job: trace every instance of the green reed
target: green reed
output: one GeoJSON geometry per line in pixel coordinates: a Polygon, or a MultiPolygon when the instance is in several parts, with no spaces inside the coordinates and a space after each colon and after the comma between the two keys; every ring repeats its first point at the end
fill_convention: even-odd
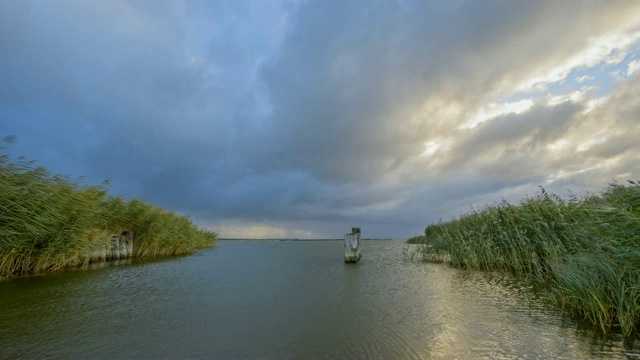
{"type": "Polygon", "coordinates": [[[525,276],[537,284],[548,287],[552,300],[566,309],[590,320],[605,333],[617,327],[627,336],[640,328],[640,182],[629,181],[627,185],[612,184],[601,194],[565,200],[542,189],[536,196],[526,198],[515,206],[505,201],[478,209],[446,223],[432,224],[426,228],[420,251],[423,258],[432,261],[443,261],[462,268],[511,272],[525,276]]]}
{"type": "Polygon", "coordinates": [[[426,237],[422,235],[416,235],[406,240],[406,243],[411,244],[421,244],[425,242],[426,241],[426,237]]]}
{"type": "Polygon", "coordinates": [[[13,161],[4,154],[0,159],[0,278],[15,275],[38,273],[86,263],[90,261],[92,252],[109,243],[112,237],[120,235],[124,231],[134,231],[134,256],[157,256],[189,253],[196,249],[215,245],[217,235],[213,232],[198,229],[188,217],[178,215],[141,200],[126,201],[109,195],[103,186],[83,186],[77,181],[70,178],[51,174],[44,168],[23,159],[13,161]]]}

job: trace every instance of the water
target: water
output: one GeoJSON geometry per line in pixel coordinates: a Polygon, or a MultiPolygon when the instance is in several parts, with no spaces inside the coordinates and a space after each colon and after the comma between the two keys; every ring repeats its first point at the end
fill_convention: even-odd
{"type": "Polygon", "coordinates": [[[338,241],[293,242],[221,241],[216,248],[202,251],[193,256],[153,262],[141,262],[89,271],[72,271],[0,282],[0,358],[171,358],[237,359],[254,358],[428,359],[435,358],[568,358],[634,358],[639,351],[619,336],[603,338],[592,330],[584,328],[542,300],[520,282],[496,273],[465,272],[442,265],[402,261],[404,243],[394,241],[364,241],[363,260],[357,264],[344,264],[342,243],[338,241]]]}

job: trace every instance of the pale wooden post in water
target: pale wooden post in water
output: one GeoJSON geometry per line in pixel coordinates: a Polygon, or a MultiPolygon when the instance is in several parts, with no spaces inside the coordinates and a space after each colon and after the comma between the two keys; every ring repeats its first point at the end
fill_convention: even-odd
{"type": "Polygon", "coordinates": [[[131,231],[126,231],[122,234],[125,236],[126,240],[126,248],[128,256],[129,257],[133,257],[133,232],[131,231]]]}
{"type": "Polygon", "coordinates": [[[118,237],[118,247],[119,255],[120,259],[126,259],[128,256],[126,244],[126,237],[123,235],[122,235],[118,237]]]}
{"type": "Polygon", "coordinates": [[[90,261],[93,262],[122,260],[133,257],[133,231],[125,231],[119,236],[113,236],[107,241],[109,242],[100,244],[100,248],[93,252],[90,256],[90,261]]]}
{"type": "Polygon", "coordinates": [[[361,229],[357,227],[353,227],[352,233],[344,235],[344,255],[345,263],[354,263],[360,260],[361,256],[360,251],[361,229]]]}
{"type": "Polygon", "coordinates": [[[108,256],[109,259],[113,261],[115,260],[119,260],[120,258],[120,254],[118,244],[119,246],[119,237],[117,236],[112,236],[110,240],[108,256]]]}
{"type": "Polygon", "coordinates": [[[125,231],[118,237],[117,248],[119,254],[119,258],[122,259],[133,257],[132,247],[132,243],[133,235],[132,231],[125,231]]]}

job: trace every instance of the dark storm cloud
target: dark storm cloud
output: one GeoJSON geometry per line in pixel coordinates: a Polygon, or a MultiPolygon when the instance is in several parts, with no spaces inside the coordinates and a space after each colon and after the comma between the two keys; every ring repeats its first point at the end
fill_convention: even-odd
{"type": "MultiPolygon", "coordinates": [[[[73,149],[73,163],[59,166],[62,171],[88,174],[92,180],[112,179],[116,191],[123,190],[130,196],[148,195],[152,199],[164,201],[163,197],[190,197],[188,181],[198,181],[222,160],[238,127],[235,123],[238,103],[251,102],[253,59],[243,55],[247,50],[240,45],[232,46],[231,37],[240,42],[248,35],[234,33],[234,26],[245,13],[243,7],[233,8],[232,3],[218,3],[210,8],[192,4],[193,9],[180,9],[176,2],[167,2],[164,7],[154,2],[121,2],[89,4],[82,2],[50,4],[3,2],[13,21],[3,24],[3,41],[11,51],[2,56],[3,93],[2,104],[10,126],[18,132],[19,143],[28,147],[34,134],[45,149],[73,149]],[[191,29],[199,11],[208,12],[201,28],[191,29]],[[202,45],[198,34],[190,38],[189,31],[204,31],[202,45]],[[221,45],[215,38],[225,39],[221,45]],[[234,63],[235,57],[244,61],[234,63]]],[[[262,55],[259,48],[253,56],[262,55]]]]}

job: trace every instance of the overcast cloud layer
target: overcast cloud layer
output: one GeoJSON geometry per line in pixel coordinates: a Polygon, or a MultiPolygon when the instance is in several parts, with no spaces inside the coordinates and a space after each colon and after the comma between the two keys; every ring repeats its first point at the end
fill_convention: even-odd
{"type": "Polygon", "coordinates": [[[253,1],[46,1],[0,1],[0,136],[17,135],[17,141],[9,150],[12,156],[26,155],[57,173],[85,176],[89,184],[111,179],[110,192],[127,198],[145,197],[151,202],[192,217],[200,226],[217,230],[224,237],[339,238],[353,226],[361,226],[365,237],[403,238],[421,233],[427,224],[456,216],[474,206],[536,194],[539,185],[562,196],[602,190],[609,182],[640,178],[640,1],[366,1],[253,1]]]}

